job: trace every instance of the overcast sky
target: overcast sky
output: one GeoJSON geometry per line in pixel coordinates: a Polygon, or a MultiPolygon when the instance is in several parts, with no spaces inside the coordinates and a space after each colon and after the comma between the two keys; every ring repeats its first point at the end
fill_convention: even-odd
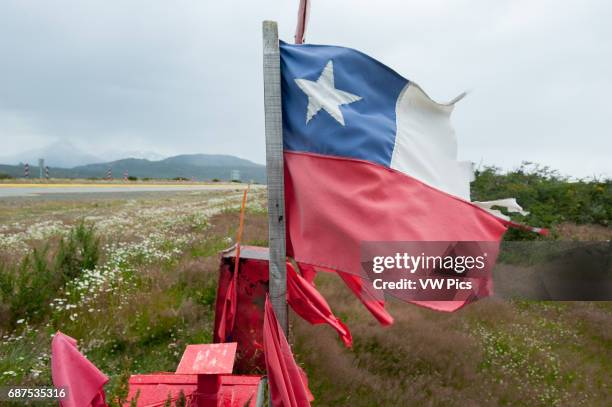
{"type": "MultiPolygon", "coordinates": [[[[261,58],[261,20],[278,20],[282,40],[293,41],[298,0],[255,1],[153,0],[131,1],[67,1],[1,0],[0,11],[0,156],[65,139],[92,151],[115,149],[154,151],[166,155],[197,152],[234,154],[263,164],[265,160],[261,58]]],[[[422,86],[436,101],[447,101],[466,89],[472,92],[456,108],[454,115],[461,158],[512,169],[524,160],[547,164],[573,176],[612,175],[612,98],[612,2],[603,0],[554,1],[550,0],[422,0],[398,1],[314,0],[306,40],[311,43],[351,46],[373,56],[422,86]]]]}

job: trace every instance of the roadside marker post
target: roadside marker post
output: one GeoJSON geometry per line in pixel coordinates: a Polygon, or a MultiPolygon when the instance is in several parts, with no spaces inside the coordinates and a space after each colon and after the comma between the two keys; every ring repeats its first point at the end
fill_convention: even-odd
{"type": "Polygon", "coordinates": [[[264,21],[262,25],[263,39],[264,108],[265,112],[266,157],[267,175],[269,238],[269,293],[273,309],[280,324],[286,336],[288,336],[288,329],[286,291],[286,250],[284,188],[284,174],[281,93],[280,56],[277,22],[271,21],[264,21]]]}

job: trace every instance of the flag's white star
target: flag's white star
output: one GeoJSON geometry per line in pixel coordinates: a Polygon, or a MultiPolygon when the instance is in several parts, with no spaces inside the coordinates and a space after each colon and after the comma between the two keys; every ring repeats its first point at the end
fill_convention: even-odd
{"type": "Polygon", "coordinates": [[[308,103],[306,119],[307,124],[322,108],[326,111],[337,121],[344,126],[345,124],[343,115],[340,109],[341,105],[352,103],[362,99],[361,97],[335,88],[334,83],[333,62],[330,60],[325,67],[316,82],[304,79],[295,79],[295,81],[300,88],[308,97],[308,103]]]}

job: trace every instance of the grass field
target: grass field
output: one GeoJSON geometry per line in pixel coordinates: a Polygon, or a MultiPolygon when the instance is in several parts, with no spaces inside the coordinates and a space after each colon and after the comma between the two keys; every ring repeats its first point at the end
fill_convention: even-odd
{"type": "MultiPolygon", "coordinates": [[[[80,348],[111,380],[106,390],[111,402],[117,405],[125,395],[127,377],[131,374],[175,369],[186,344],[211,342],[218,260],[217,251],[232,245],[237,225],[241,191],[231,190],[114,196],[106,199],[84,197],[66,200],[6,199],[0,203],[0,384],[43,385],[50,384],[49,357],[51,335],[58,329],[78,339],[80,348]]],[[[351,328],[355,342],[352,350],[344,349],[331,328],[324,326],[313,327],[293,317],[291,339],[297,359],[306,368],[317,405],[324,406],[448,406],[511,405],[536,406],[610,406],[612,367],[612,303],[505,301],[493,298],[477,302],[454,314],[441,314],[404,303],[390,302],[390,309],[397,322],[391,327],[382,329],[334,275],[319,275],[316,284],[334,310],[351,328]]],[[[264,189],[250,193],[244,240],[244,244],[267,245],[267,226],[264,189]]],[[[608,240],[611,235],[608,227],[563,223],[557,229],[561,237],[589,236],[608,240]]]]}
{"type": "MultiPolygon", "coordinates": [[[[49,356],[51,335],[58,329],[78,339],[80,347],[97,366],[112,378],[106,389],[112,400],[124,396],[126,380],[130,373],[166,370],[174,370],[186,344],[211,342],[218,251],[231,245],[235,234],[237,214],[242,195],[241,190],[232,191],[173,193],[150,195],[128,194],[126,198],[92,199],[85,195],[77,200],[3,200],[0,205],[0,384],[44,385],[50,383],[49,356]]],[[[261,191],[250,195],[249,214],[263,212],[261,191]]]]}

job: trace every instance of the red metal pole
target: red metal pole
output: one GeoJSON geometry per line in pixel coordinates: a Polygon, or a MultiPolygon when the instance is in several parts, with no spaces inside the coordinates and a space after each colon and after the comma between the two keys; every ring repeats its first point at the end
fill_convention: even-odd
{"type": "Polygon", "coordinates": [[[300,4],[298,10],[298,16],[296,29],[295,36],[295,43],[300,44],[304,43],[305,37],[305,33],[307,25],[310,12],[310,0],[300,0],[300,4]]]}

